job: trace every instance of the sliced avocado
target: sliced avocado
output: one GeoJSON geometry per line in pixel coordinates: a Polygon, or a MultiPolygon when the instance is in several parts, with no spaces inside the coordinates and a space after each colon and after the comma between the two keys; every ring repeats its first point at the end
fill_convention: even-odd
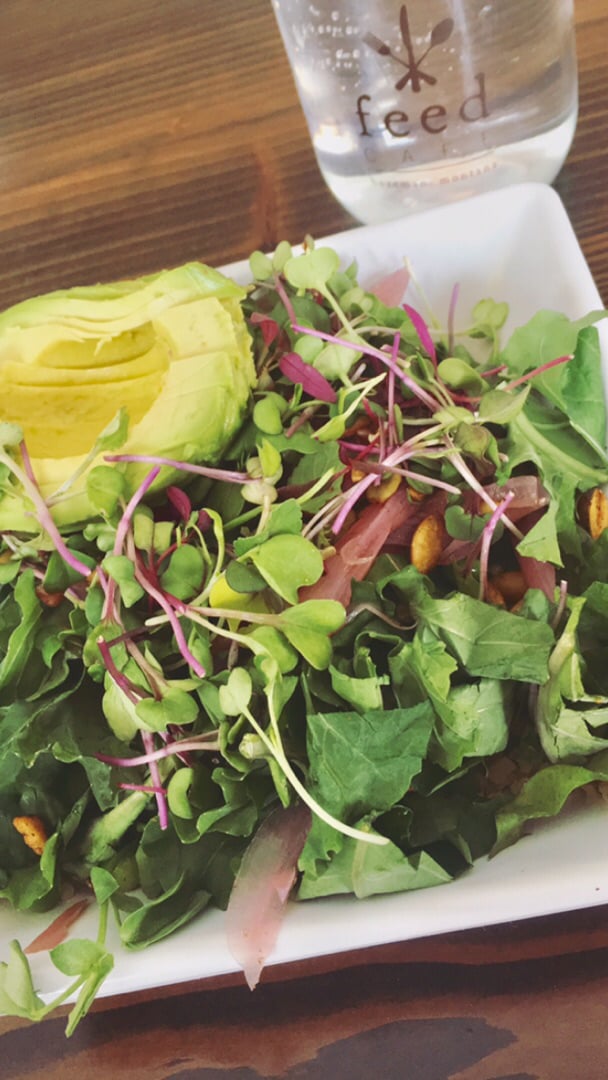
{"type": "MultiPolygon", "coordinates": [[[[45,499],[67,484],[67,496],[50,506],[58,525],[79,524],[93,513],[86,497],[86,471],[104,459],[95,455],[83,473],[83,459],[90,456],[100,434],[122,408],[129,414],[129,431],[121,452],[132,455],[162,455],[190,462],[217,462],[242,421],[255,375],[250,339],[240,304],[245,291],[216,271],[197,263],[130,282],[65,290],[26,301],[0,314],[0,419],[21,426],[35,475],[45,499]]],[[[0,528],[31,532],[39,529],[27,499],[17,484],[0,495],[0,528]]],[[[144,463],[120,465],[133,491],[150,467],[144,463]]],[[[177,472],[167,468],[157,478],[155,489],[175,480],[177,472]]]]}

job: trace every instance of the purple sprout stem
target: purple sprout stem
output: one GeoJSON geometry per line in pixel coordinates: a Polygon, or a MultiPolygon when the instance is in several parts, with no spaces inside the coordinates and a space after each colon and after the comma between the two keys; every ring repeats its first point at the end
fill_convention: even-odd
{"type": "Polygon", "coordinates": [[[161,465],[157,465],[150,471],[130,499],[117,526],[113,550],[113,555],[117,556],[122,554],[124,543],[132,521],[133,516],[137,507],[159,474],[161,465]]]}
{"type": "Polygon", "coordinates": [[[204,678],[206,673],[204,667],[198,662],[189,649],[177,613],[187,614],[187,610],[181,601],[175,600],[171,601],[169,597],[153,586],[139,567],[135,564],[135,578],[149,596],[153,598],[166,614],[172,630],[181,655],[191,668],[200,678],[204,678]]]}
{"type": "MultiPolygon", "coordinates": [[[[389,447],[393,446],[397,440],[395,417],[394,413],[395,407],[395,372],[394,367],[389,369],[388,375],[387,396],[388,428],[388,439],[389,447]]],[[[400,334],[396,333],[394,338],[391,353],[391,357],[395,366],[397,366],[397,360],[400,344],[400,334]]]]}
{"type": "Polygon", "coordinates": [[[159,469],[164,466],[177,470],[203,476],[210,479],[242,484],[252,479],[247,473],[220,469],[194,464],[160,456],[154,455],[120,454],[104,455],[104,460],[111,462],[155,464],[159,469]]]}
{"type": "Polygon", "coordinates": [[[573,359],[573,355],[571,354],[557,358],[542,365],[526,373],[520,377],[509,382],[501,388],[504,391],[509,391],[552,368],[570,361],[573,359]]]}
{"type": "Polygon", "coordinates": [[[52,517],[47,504],[41,493],[31,465],[31,461],[24,440],[20,444],[20,450],[24,468],[22,472],[17,466],[13,466],[13,471],[22,484],[28,496],[34,505],[39,522],[52,541],[58,553],[69,566],[84,577],[89,578],[92,573],[92,568],[83,563],[69,551],[52,517]]]}
{"type": "Polygon", "coordinates": [[[218,747],[217,737],[204,742],[205,736],[194,739],[185,739],[167,744],[161,748],[133,757],[122,758],[101,754],[95,754],[96,759],[106,764],[121,768],[136,767],[148,765],[152,762],[157,762],[165,758],[191,751],[204,750],[216,751],[218,747]]]}
{"type": "Polygon", "coordinates": [[[399,367],[386,352],[369,346],[363,341],[357,343],[311,328],[303,326],[294,322],[291,326],[293,330],[331,343],[339,345],[381,360],[411,391],[421,401],[434,413],[440,406],[439,403],[399,367]]]}
{"type": "Polygon", "coordinates": [[[334,534],[339,533],[343,526],[346,518],[352,509],[367,489],[378,482],[378,475],[374,473],[370,474],[354,484],[348,493],[341,507],[332,524],[332,530],[334,534]]]}
{"type": "Polygon", "coordinates": [[[281,280],[280,275],[276,274],[274,276],[274,280],[276,291],[286,310],[288,316],[293,327],[293,329],[298,330],[296,323],[296,317],[293,305],[281,280]]]}
{"type": "MultiPolygon", "coordinates": [[[[144,480],[132,496],[128,503],[118,524],[115,536],[113,551],[114,557],[122,554],[124,544],[130,528],[133,516],[137,507],[160,472],[160,466],[156,465],[147,475],[144,480]]],[[[114,609],[117,585],[112,577],[108,583],[105,600],[103,616],[107,619],[114,609]]]]}
{"type": "Polygon", "coordinates": [[[142,698],[141,693],[137,691],[134,685],[117,667],[111,655],[111,645],[102,637],[98,637],[97,643],[104,665],[112,679],[133,705],[137,705],[142,698]]]}
{"type": "MultiPolygon", "coordinates": [[[[405,468],[401,468],[397,465],[393,465],[387,464],[388,458],[385,462],[371,463],[364,460],[356,462],[357,467],[363,471],[378,475],[382,475],[387,472],[402,476],[406,478],[420,482],[452,494],[460,495],[461,491],[458,487],[440,479],[405,468]]],[[[415,456],[413,451],[408,457],[415,456]]]]}
{"type": "Polygon", "coordinates": [[[479,598],[483,599],[485,595],[487,587],[489,553],[494,533],[500,520],[504,520],[505,512],[515,496],[515,492],[509,492],[501,503],[497,505],[483,531],[482,536],[480,554],[480,569],[479,598]]]}
{"type": "MultiPolygon", "coordinates": [[[[485,503],[486,503],[494,513],[499,507],[493,499],[488,494],[480,483],[468,467],[461,454],[455,453],[455,449],[454,445],[448,437],[446,437],[446,444],[452,453],[452,462],[457,470],[470,487],[480,498],[485,503]]],[[[524,536],[514,523],[505,515],[500,510],[503,522],[508,529],[520,542],[524,536]]]]}
{"type": "MultiPolygon", "coordinates": [[[[159,826],[162,831],[166,830],[169,824],[168,809],[166,794],[162,786],[162,780],[157,760],[151,757],[149,764],[150,775],[155,792],[159,821],[159,826]]],[[[146,731],[142,731],[142,741],[147,754],[149,755],[154,754],[154,741],[152,733],[146,731]]]]}

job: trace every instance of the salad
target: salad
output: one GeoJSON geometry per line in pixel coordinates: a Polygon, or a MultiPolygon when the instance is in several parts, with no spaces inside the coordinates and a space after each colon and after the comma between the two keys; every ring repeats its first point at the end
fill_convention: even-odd
{"type": "Polygon", "coordinates": [[[134,282],[59,292],[18,305],[1,316],[0,533],[0,897],[19,911],[49,911],[49,929],[27,950],[45,949],[70,983],[50,1005],[37,995],[26,953],[17,941],[0,967],[0,1011],[37,1019],[76,994],[67,1029],[72,1032],[113,966],[105,935],[112,916],[128,950],[152,945],[213,906],[227,909],[228,940],[253,986],[275,939],[285,902],[351,892],[359,898],[446,883],[518,839],[530,820],[557,815],[573,791],[608,781],[608,525],[606,423],[596,311],[578,321],[544,310],[502,342],[507,304],[482,297],[472,312],[459,312],[457,286],[443,322],[404,301],[409,274],[401,269],[367,292],[334,251],[307,240],[300,255],[282,243],[272,257],[255,252],[247,290],[199,263],[134,282]],[[100,910],[97,940],[67,935],[84,906],[94,901],[100,910]]]}

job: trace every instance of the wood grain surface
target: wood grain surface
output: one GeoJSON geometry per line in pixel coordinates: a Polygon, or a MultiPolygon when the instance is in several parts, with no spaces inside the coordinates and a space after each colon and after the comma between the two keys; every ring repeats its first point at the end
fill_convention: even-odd
{"type": "MultiPolygon", "coordinates": [[[[148,272],[197,257],[216,266],[287,238],[297,243],[307,231],[319,236],[354,224],[327,190],[319,173],[269,2],[257,0],[107,0],[101,5],[71,0],[2,0],[0,7],[0,307],[45,289],[148,272]]],[[[112,1076],[153,1080],[254,1079],[258,1077],[445,1080],[602,1080],[608,1074],[608,909],[601,908],[269,970],[254,995],[235,979],[172,989],[169,993],[102,1002],[68,1042],[59,1016],[35,1028],[26,1022],[0,1018],[0,1077],[4,1080],[95,1080],[112,1076]]],[[[557,185],[604,299],[608,302],[608,83],[606,75],[607,0],[575,0],[580,74],[580,117],[574,145],[557,185]]]]}

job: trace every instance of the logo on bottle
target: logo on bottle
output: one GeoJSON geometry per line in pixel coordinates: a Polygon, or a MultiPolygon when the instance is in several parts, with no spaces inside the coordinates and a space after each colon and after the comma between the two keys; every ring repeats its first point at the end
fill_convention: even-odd
{"type": "Polygon", "coordinates": [[[454,21],[450,18],[444,19],[432,28],[429,44],[425,51],[417,59],[409,26],[409,17],[405,3],[400,10],[400,29],[407,56],[407,61],[392,51],[390,47],[371,32],[366,34],[363,39],[365,43],[376,51],[379,55],[388,57],[405,67],[406,71],[395,84],[395,89],[401,92],[410,82],[413,93],[421,92],[423,82],[429,85],[435,85],[437,81],[436,77],[424,70],[422,65],[433,48],[446,42],[450,37],[454,28],[454,21]]]}
{"type": "MultiPolygon", "coordinates": [[[[394,83],[395,90],[400,93],[408,88],[415,94],[419,94],[428,86],[438,86],[438,77],[432,73],[430,62],[426,62],[432,50],[446,43],[454,32],[454,21],[450,18],[443,19],[432,28],[426,46],[418,54],[411,33],[407,5],[403,4],[400,9],[399,26],[405,56],[394,49],[374,33],[368,31],[363,38],[363,43],[381,56],[405,69],[394,83]]],[[[474,76],[475,88],[463,101],[451,106],[462,122],[472,123],[489,116],[486,93],[485,75],[481,73],[474,76]]],[[[420,111],[419,120],[420,126],[429,134],[441,134],[448,128],[450,121],[450,107],[438,102],[426,106],[420,111]]],[[[393,109],[378,121],[394,138],[404,138],[411,135],[415,117],[401,109],[393,109]]],[[[363,106],[373,101],[371,94],[362,94],[357,98],[356,111],[360,126],[360,136],[371,136],[367,121],[373,113],[363,106]]]]}

